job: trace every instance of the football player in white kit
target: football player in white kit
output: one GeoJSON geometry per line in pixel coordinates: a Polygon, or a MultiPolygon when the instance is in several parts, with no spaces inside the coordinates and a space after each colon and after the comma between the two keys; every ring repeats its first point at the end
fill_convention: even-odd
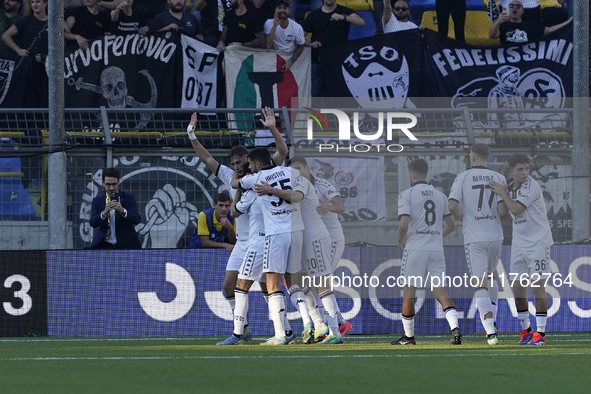
{"type": "Polygon", "coordinates": [[[473,144],[470,149],[470,156],[471,169],[461,173],[456,177],[450,193],[448,206],[449,210],[455,218],[463,223],[463,231],[466,260],[471,276],[482,278],[476,287],[474,295],[481,320],[487,335],[486,343],[490,345],[498,344],[496,333],[496,318],[498,307],[498,286],[496,280],[490,280],[495,271],[500,257],[503,235],[501,216],[497,210],[497,205],[502,202],[501,198],[490,190],[489,183],[494,181],[500,184],[505,184],[505,176],[486,168],[490,153],[490,148],[484,144],[473,144]],[[461,202],[463,209],[463,213],[458,209],[461,202]]]}
{"type": "MultiPolygon", "coordinates": [[[[313,331],[315,335],[307,340],[304,334],[304,342],[306,344],[325,336],[319,344],[340,344],[344,342],[339,329],[336,314],[337,307],[336,300],[330,286],[330,275],[332,274],[331,239],[327,229],[316,211],[316,209],[320,204],[313,186],[307,178],[299,175],[292,190],[281,190],[274,188],[262,181],[255,189],[259,194],[271,194],[294,203],[298,202],[305,230],[303,234],[302,271],[299,275],[292,277],[292,286],[289,291],[292,295],[292,287],[297,284],[304,285],[300,280],[305,272],[310,278],[320,278],[314,283],[321,283],[318,287],[319,297],[327,312],[328,327],[329,331],[327,336],[324,322],[319,315],[315,306],[308,305],[311,317],[314,321],[313,331]],[[323,330],[317,336],[315,332],[319,329],[323,330]]],[[[307,302],[316,302],[313,296],[305,298],[307,302]]]]}
{"type": "Polygon", "coordinates": [[[427,278],[431,278],[431,286],[433,290],[433,294],[442,307],[451,330],[451,344],[461,345],[462,336],[458,324],[458,316],[453,301],[448,297],[446,289],[441,282],[437,288],[433,282],[434,275],[441,278],[445,275],[445,262],[443,248],[443,238],[455,230],[455,224],[453,218],[448,209],[447,199],[445,195],[426,182],[428,170],[428,163],[422,159],[418,159],[409,164],[409,176],[411,187],[399,194],[398,209],[400,222],[398,234],[398,247],[404,250],[401,271],[401,276],[405,278],[406,283],[403,289],[402,319],[404,331],[404,335],[399,339],[390,343],[394,345],[415,345],[414,332],[414,319],[415,313],[414,302],[416,287],[428,287],[427,278]]]}
{"type": "Polygon", "coordinates": [[[530,158],[523,154],[515,154],[507,159],[513,180],[508,186],[494,182],[489,183],[492,191],[502,197],[503,203],[499,205],[499,212],[503,214],[509,212],[513,220],[510,274],[511,280],[516,274],[518,279],[513,282],[513,293],[521,329],[519,345],[543,345],[547,342],[545,338],[548,303],[545,287],[546,277],[551,273],[550,266],[550,246],[554,244],[547,216],[546,208],[540,185],[530,175],[530,158]],[[528,308],[527,287],[522,286],[521,277],[530,282],[535,299],[536,317],[536,332],[532,332],[528,308]]]}
{"type": "MultiPolygon", "coordinates": [[[[304,227],[300,217],[297,213],[298,207],[284,199],[267,194],[257,196],[257,201],[263,214],[265,239],[265,246],[263,260],[263,271],[266,277],[269,307],[276,334],[262,345],[287,345],[290,341],[286,335],[284,323],[286,310],[283,291],[281,289],[281,281],[284,275],[290,273],[295,274],[301,270],[301,256],[303,233],[304,227]]],[[[300,174],[292,174],[292,170],[288,167],[271,165],[270,156],[266,148],[256,148],[248,154],[248,160],[251,171],[255,174],[244,176],[239,183],[239,187],[244,190],[255,189],[255,185],[265,182],[274,188],[285,190],[291,190],[296,177],[300,174]]],[[[310,319],[303,292],[299,289],[292,292],[291,296],[292,300],[302,315],[310,319]]],[[[286,275],[286,285],[292,287],[286,275]]]]}
{"type": "MultiPolygon", "coordinates": [[[[302,157],[295,157],[290,160],[290,166],[298,170],[302,176],[308,179],[313,186],[320,203],[316,208],[316,212],[319,214],[331,237],[331,251],[332,271],[333,275],[337,268],[345,248],[345,237],[337,215],[345,211],[345,206],[338,190],[328,181],[324,179],[314,177],[310,172],[306,159],[302,157]]],[[[340,309],[337,304],[336,314],[341,335],[344,336],[352,329],[351,323],[345,320],[342,316],[340,309]]],[[[312,302],[312,297],[319,298],[316,289],[309,289],[311,294],[304,289],[309,308],[315,303],[322,305],[322,303],[312,302]]],[[[320,309],[320,313],[325,312],[320,309]]]]}
{"type": "MultiPolygon", "coordinates": [[[[221,164],[211,156],[211,154],[204,148],[195,135],[195,129],[197,122],[197,114],[193,112],[187,131],[188,136],[195,151],[201,160],[223,183],[234,199],[236,190],[231,187],[232,178],[236,170],[241,176],[245,164],[247,163],[247,156],[248,152],[245,146],[234,146],[229,152],[228,157],[232,165],[233,169],[221,164]]],[[[223,288],[226,297],[233,312],[235,308],[235,297],[234,292],[238,275],[238,271],[246,254],[248,239],[249,241],[249,222],[248,215],[244,215],[236,219],[237,241],[231,254],[227,264],[223,288]]],[[[279,165],[283,163],[288,153],[288,148],[282,136],[279,132],[276,127],[270,128],[276,144],[276,151],[273,156],[273,162],[279,165]]],[[[263,111],[263,118],[266,119],[270,113],[274,117],[273,111],[267,107],[263,111]]],[[[245,333],[246,339],[250,339],[251,335],[248,328],[245,333]]],[[[265,120],[260,121],[265,125],[265,120]]]]}

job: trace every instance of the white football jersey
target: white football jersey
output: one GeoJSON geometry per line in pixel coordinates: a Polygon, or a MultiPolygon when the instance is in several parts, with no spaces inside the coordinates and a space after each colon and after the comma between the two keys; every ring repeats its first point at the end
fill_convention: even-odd
{"type": "MultiPolygon", "coordinates": [[[[299,211],[298,204],[291,204],[281,198],[271,195],[263,195],[257,197],[257,201],[263,213],[265,229],[265,235],[271,235],[303,230],[304,228],[299,211]]],[[[292,184],[295,184],[295,179],[300,173],[294,170],[288,167],[278,166],[276,167],[267,167],[255,174],[245,176],[240,181],[241,189],[254,189],[254,185],[263,181],[278,189],[288,190],[292,190],[292,184]]]]}
{"type": "MultiPolygon", "coordinates": [[[[340,197],[340,194],[336,187],[326,180],[319,178],[312,178],[315,191],[319,200],[330,203],[331,199],[337,196],[340,197]]],[[[320,215],[320,217],[324,223],[333,241],[344,239],[343,231],[337,213],[330,212],[320,215]]]]}
{"type": "MultiPolygon", "coordinates": [[[[249,219],[248,214],[245,213],[238,218],[236,218],[236,236],[237,241],[245,241],[245,242],[249,240],[249,219]]],[[[236,189],[231,188],[231,182],[235,171],[224,165],[220,165],[215,175],[219,178],[228,189],[233,200],[236,194],[236,189]]]]}
{"type": "Polygon", "coordinates": [[[400,193],[398,201],[398,217],[409,216],[410,220],[405,248],[409,250],[438,251],[443,251],[443,235],[442,231],[444,223],[443,218],[450,215],[446,196],[441,192],[425,182],[421,181],[416,183],[410,188],[400,193]]]}
{"type": "Polygon", "coordinates": [[[500,196],[492,192],[489,186],[490,181],[494,181],[502,185],[507,183],[504,176],[485,167],[477,166],[461,173],[457,176],[454,182],[449,196],[449,200],[453,200],[463,205],[463,228],[464,244],[485,241],[494,241],[503,240],[503,232],[499,214],[497,210],[497,204],[503,200],[500,196]]]}
{"type": "Polygon", "coordinates": [[[243,214],[239,217],[241,217],[247,214],[249,221],[249,232],[250,238],[248,242],[250,245],[259,242],[264,242],[265,233],[264,230],[264,220],[262,212],[258,203],[256,203],[257,199],[257,196],[254,190],[244,190],[241,195],[241,199],[236,205],[235,209],[243,214]]]}
{"type": "Polygon", "coordinates": [[[515,216],[511,213],[513,219],[512,242],[512,247],[518,249],[529,250],[547,247],[553,245],[553,240],[547,216],[546,207],[541,188],[538,182],[529,175],[527,179],[517,190],[512,190],[513,182],[510,183],[507,190],[510,198],[524,206],[525,208],[521,215],[515,216]]]}
{"type": "Polygon", "coordinates": [[[313,186],[307,178],[301,176],[296,179],[296,183],[294,187],[294,191],[298,191],[303,193],[304,199],[300,202],[301,214],[305,228],[303,235],[303,246],[323,238],[329,238],[330,235],[322,220],[316,211],[316,207],[319,205],[319,201],[313,186]]]}

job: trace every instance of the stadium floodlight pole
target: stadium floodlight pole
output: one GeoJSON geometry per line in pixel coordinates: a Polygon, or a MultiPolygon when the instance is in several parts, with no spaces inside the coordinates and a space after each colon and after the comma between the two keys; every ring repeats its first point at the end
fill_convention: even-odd
{"type": "Polygon", "coordinates": [[[67,221],[66,214],[66,154],[63,149],[64,141],[64,37],[63,0],[48,0],[48,55],[46,61],[46,68],[48,76],[49,96],[49,143],[48,166],[48,211],[49,249],[66,249],[66,225],[67,221]]]}
{"type": "Polygon", "coordinates": [[[578,241],[590,238],[591,234],[590,198],[591,168],[589,141],[590,130],[589,119],[589,30],[589,1],[569,1],[569,6],[574,6],[573,42],[574,46],[573,79],[573,137],[572,170],[573,175],[572,190],[572,241],[578,241]]]}

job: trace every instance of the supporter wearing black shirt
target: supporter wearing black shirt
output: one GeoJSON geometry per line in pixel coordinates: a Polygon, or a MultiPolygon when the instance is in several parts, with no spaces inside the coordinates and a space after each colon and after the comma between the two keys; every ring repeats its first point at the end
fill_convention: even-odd
{"type": "MultiPolygon", "coordinates": [[[[22,1],[24,0],[4,0],[3,5],[3,9],[0,9],[0,35],[4,34],[14,23],[23,17],[30,15],[31,11],[28,0],[22,1]]],[[[15,52],[6,45],[3,40],[0,40],[0,54],[15,55],[15,52]]],[[[14,37],[18,46],[22,46],[22,42],[20,41],[18,36],[14,37]]]]}
{"type": "Polygon", "coordinates": [[[99,12],[98,0],[84,0],[85,6],[74,9],[72,13],[66,20],[67,32],[63,35],[68,41],[67,45],[70,46],[77,43],[81,49],[85,50],[88,46],[87,40],[91,40],[99,37],[110,31],[110,14],[107,12],[99,12]]]}
{"type": "Polygon", "coordinates": [[[110,12],[111,22],[110,31],[114,34],[120,34],[137,33],[144,34],[148,32],[149,28],[146,24],[143,15],[138,11],[134,11],[132,7],[134,0],[122,0],[114,10],[110,12]]]}
{"type": "Polygon", "coordinates": [[[31,7],[34,14],[22,18],[15,22],[2,36],[3,42],[20,56],[30,56],[32,59],[32,63],[29,76],[25,88],[25,95],[23,99],[23,106],[31,108],[48,108],[48,79],[45,70],[44,63],[48,53],[47,8],[47,0],[31,0],[31,7]],[[22,48],[17,45],[13,39],[17,34],[21,35],[23,46],[22,48]]]}
{"type": "Polygon", "coordinates": [[[489,39],[495,39],[500,38],[500,44],[519,42],[528,42],[559,29],[565,25],[571,22],[572,18],[560,24],[551,27],[547,27],[528,21],[523,20],[522,17],[524,10],[522,3],[518,0],[512,0],[508,5],[509,13],[502,13],[497,20],[489,30],[489,39]]]}
{"type": "Polygon", "coordinates": [[[198,39],[203,40],[201,27],[196,17],[190,13],[184,12],[185,4],[184,0],[168,0],[169,6],[169,10],[158,14],[154,19],[150,30],[154,32],[160,32],[173,30],[198,39]]]}
{"type": "Polygon", "coordinates": [[[277,4],[277,0],[248,0],[244,3],[248,9],[253,11],[261,18],[265,21],[269,19],[273,19],[275,14],[275,9],[277,4]]]}
{"type": "Polygon", "coordinates": [[[232,10],[228,11],[224,19],[224,29],[217,46],[218,51],[223,52],[227,45],[238,44],[249,47],[256,48],[261,47],[264,43],[264,21],[261,16],[257,15],[254,11],[248,10],[244,3],[244,0],[231,0],[231,4],[232,10]]]}
{"type": "Polygon", "coordinates": [[[200,11],[201,15],[201,23],[203,30],[204,41],[209,45],[215,47],[218,43],[224,27],[224,19],[225,15],[231,8],[229,0],[197,0],[194,5],[194,9],[200,11]]]}
{"type": "Polygon", "coordinates": [[[352,9],[336,4],[336,0],[324,0],[324,5],[320,8],[309,13],[302,26],[306,33],[312,33],[311,39],[312,43],[311,45],[314,49],[312,52],[312,60],[315,64],[319,62],[317,53],[317,49],[321,46],[327,46],[341,44],[348,41],[349,32],[351,23],[357,26],[364,26],[365,22],[352,9]]]}
{"type": "Polygon", "coordinates": [[[349,34],[350,24],[358,26],[365,26],[365,21],[351,9],[336,4],[336,0],[324,0],[324,6],[309,13],[302,26],[306,33],[312,33],[311,39],[312,55],[312,97],[323,97],[325,88],[324,74],[318,58],[318,49],[322,46],[330,46],[347,42],[349,34]]]}

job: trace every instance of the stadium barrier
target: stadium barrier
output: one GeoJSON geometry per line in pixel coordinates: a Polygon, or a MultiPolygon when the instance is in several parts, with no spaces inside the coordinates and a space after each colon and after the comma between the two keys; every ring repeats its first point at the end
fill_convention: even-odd
{"type": "MultiPolygon", "coordinates": [[[[0,289],[0,336],[47,335],[61,337],[161,337],[226,335],[232,331],[232,314],[221,290],[228,253],[224,250],[202,250],[84,251],[0,252],[0,282],[5,284],[0,289]]],[[[551,278],[547,292],[550,299],[547,332],[588,331],[591,317],[591,246],[553,246],[551,250],[551,278]]],[[[372,284],[355,286],[356,279],[350,288],[335,291],[344,317],[353,324],[353,334],[373,334],[396,333],[401,331],[401,293],[399,288],[372,284]]],[[[355,278],[374,277],[386,285],[388,277],[399,275],[402,252],[397,248],[371,248],[347,247],[336,272],[337,277],[350,276],[355,278]]],[[[443,334],[449,331],[441,308],[427,290],[418,292],[416,330],[420,334],[443,334]]],[[[251,290],[249,320],[250,326],[256,335],[272,335],[272,323],[269,319],[267,307],[256,284],[251,290]]],[[[483,331],[471,294],[464,292],[462,298],[454,298],[463,333],[471,333],[483,331]]],[[[516,312],[509,288],[500,291],[498,323],[500,332],[519,332],[516,312]]],[[[463,247],[445,248],[448,276],[459,278],[467,271],[463,247]]],[[[502,278],[508,271],[510,248],[504,246],[496,275],[502,278]]],[[[302,329],[297,313],[288,301],[288,315],[297,333],[302,329]]],[[[455,295],[453,285],[449,293],[455,295]]]]}

